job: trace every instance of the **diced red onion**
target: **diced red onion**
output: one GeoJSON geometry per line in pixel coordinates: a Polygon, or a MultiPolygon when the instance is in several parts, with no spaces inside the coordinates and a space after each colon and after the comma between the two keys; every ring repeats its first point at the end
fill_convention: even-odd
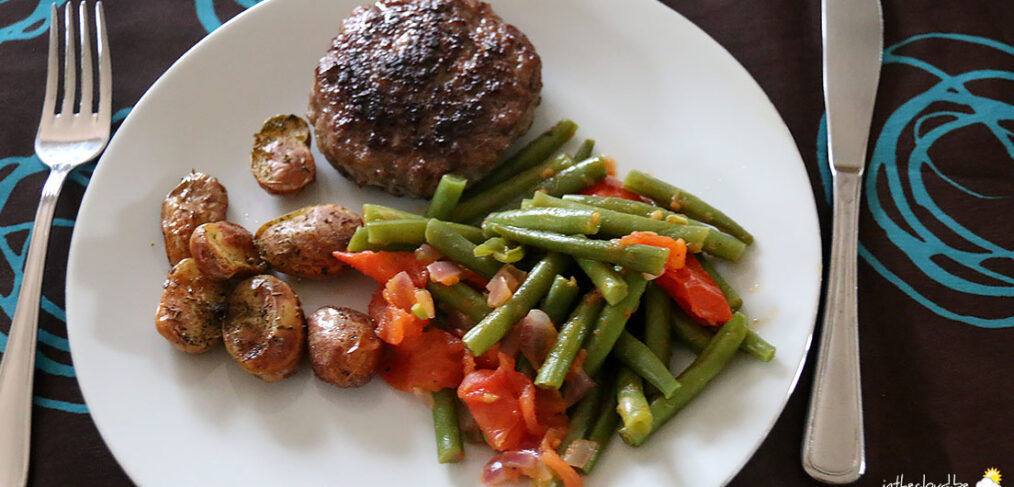
{"type": "Polygon", "coordinates": [[[584,370],[583,368],[580,368],[568,374],[563,393],[564,402],[568,408],[580,400],[591,390],[597,385],[584,370]]]}
{"type": "Polygon", "coordinates": [[[386,282],[385,289],[389,296],[389,301],[396,306],[403,309],[409,309],[414,304],[415,300],[414,292],[416,288],[408,272],[402,271],[386,282]]]}
{"type": "Polygon", "coordinates": [[[564,461],[568,464],[579,469],[583,469],[599,447],[597,442],[584,439],[575,439],[568,447],[563,457],[564,461]]]}
{"type": "Polygon", "coordinates": [[[416,259],[422,262],[431,262],[436,261],[444,257],[440,251],[426,243],[424,243],[415,251],[416,259]]]}
{"type": "Polygon", "coordinates": [[[462,270],[457,264],[447,261],[436,261],[429,264],[426,268],[429,274],[430,279],[434,282],[449,286],[456,284],[461,281],[462,270]]]}
{"type": "Polygon", "coordinates": [[[487,303],[492,309],[500,306],[507,302],[512,296],[515,289],[510,288],[507,278],[502,275],[498,275],[493,277],[486,287],[489,292],[487,299],[487,303]]]}
{"type": "Polygon", "coordinates": [[[537,482],[548,482],[554,477],[551,471],[541,460],[537,451],[531,450],[521,450],[503,452],[493,457],[483,469],[481,478],[484,484],[493,485],[516,481],[522,476],[526,476],[537,482]]]}
{"type": "Polygon", "coordinates": [[[532,309],[518,324],[519,329],[520,349],[527,360],[536,368],[540,367],[543,362],[557,340],[558,333],[548,315],[539,309],[532,309]]]}

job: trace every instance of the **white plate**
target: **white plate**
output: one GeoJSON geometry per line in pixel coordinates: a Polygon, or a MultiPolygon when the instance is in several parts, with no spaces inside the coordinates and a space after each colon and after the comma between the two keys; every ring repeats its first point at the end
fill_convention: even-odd
{"type": "MultiPolygon", "coordinates": [[[[270,196],[258,188],[247,167],[252,135],[270,114],[304,112],[316,62],[357,0],[272,0],[250,9],[195,46],[150,89],[123,124],[98,166],[80,210],[71,250],[67,281],[68,331],[80,385],[99,431],[127,473],[141,485],[474,485],[491,453],[486,447],[470,446],[466,463],[437,465],[429,411],[409,394],[396,392],[378,379],[360,390],[340,390],[315,379],[306,365],[294,378],[268,385],[242,371],[222,350],[191,357],[173,350],[154,330],[153,316],[167,268],[158,222],[161,199],[191,167],[217,176],[230,191],[229,219],[252,230],[277,215],[312,203],[332,201],[354,208],[369,201],[413,208],[419,203],[360,188],[341,178],[318,153],[318,181],[301,196],[289,199],[270,196]]],[[[588,484],[720,486],[738,471],[772,427],[794,385],[809,342],[818,299],[821,260],[818,225],[810,186],[792,137],[760,88],[724,49],[684,18],[652,0],[495,1],[496,12],[528,34],[543,59],[545,86],[533,133],[566,116],[581,124],[578,136],[598,139],[597,149],[614,156],[622,169],[650,170],[714,203],[754,232],[757,241],[741,264],[726,269],[763,336],[779,348],[775,361],[764,364],[741,354],[710,387],[645,446],[635,450],[615,440],[588,484]]],[[[308,312],[326,303],[365,308],[373,284],[352,272],[333,281],[293,282],[308,312]]],[[[678,367],[689,361],[689,353],[678,353],[678,367]]]]}

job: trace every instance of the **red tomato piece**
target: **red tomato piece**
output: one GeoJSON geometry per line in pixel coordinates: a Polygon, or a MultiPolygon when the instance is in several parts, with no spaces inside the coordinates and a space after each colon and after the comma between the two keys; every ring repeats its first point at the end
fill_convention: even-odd
{"type": "Polygon", "coordinates": [[[381,369],[381,375],[388,384],[398,390],[407,391],[417,388],[432,392],[447,388],[456,388],[463,378],[462,361],[466,351],[463,342],[444,330],[432,328],[415,337],[405,339],[400,345],[388,347],[381,369]]]}
{"type": "Polygon", "coordinates": [[[687,253],[686,243],[681,239],[673,239],[667,236],[659,235],[653,232],[637,231],[623,237],[618,241],[622,245],[630,245],[639,244],[671,249],[665,267],[668,270],[675,270],[684,267],[687,253]]]}
{"type": "Polygon", "coordinates": [[[420,318],[410,311],[391,303],[388,291],[384,288],[380,288],[373,294],[368,310],[375,327],[376,335],[386,343],[393,345],[399,345],[407,338],[413,338],[419,336],[427,325],[429,321],[420,318]]]}
{"type": "Polygon", "coordinates": [[[583,487],[583,480],[574,468],[568,464],[557,454],[556,450],[565,434],[565,430],[560,430],[554,429],[545,435],[541,443],[541,453],[540,458],[544,464],[548,466],[563,482],[566,487],[583,487]]]}
{"type": "Polygon", "coordinates": [[[692,317],[707,325],[716,326],[723,324],[732,317],[732,312],[721,290],[692,254],[686,256],[685,267],[675,270],[668,270],[655,281],[661,287],[675,300],[680,307],[692,317]]]}
{"type": "Polygon", "coordinates": [[[526,387],[533,386],[530,378],[515,370],[514,358],[500,353],[499,358],[499,367],[495,370],[478,369],[465,376],[458,388],[458,396],[469,410],[486,437],[487,443],[497,451],[517,450],[527,433],[526,421],[523,416],[521,398],[525,391],[526,387]]]}
{"type": "Polygon", "coordinates": [[[652,202],[637,194],[623,188],[622,181],[615,177],[611,176],[607,177],[593,185],[587,187],[580,191],[580,194],[608,197],[616,197],[641,202],[652,202]]]}
{"type": "Polygon", "coordinates": [[[408,273],[416,287],[424,287],[428,278],[428,273],[425,268],[429,262],[419,260],[414,252],[398,252],[376,251],[348,252],[336,251],[332,253],[337,259],[382,284],[386,283],[397,274],[403,271],[408,273]]]}

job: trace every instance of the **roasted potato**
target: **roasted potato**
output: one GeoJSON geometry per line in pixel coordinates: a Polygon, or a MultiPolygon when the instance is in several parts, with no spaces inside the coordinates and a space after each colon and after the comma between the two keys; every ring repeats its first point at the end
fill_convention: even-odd
{"type": "Polygon", "coordinates": [[[328,306],[323,306],[308,317],[308,343],[313,371],[319,379],[342,388],[360,387],[370,381],[377,370],[383,354],[382,341],[374,334],[374,325],[366,314],[349,308],[328,306]]]}
{"type": "Polygon", "coordinates": [[[227,351],[246,371],[267,382],[275,382],[290,376],[296,372],[305,351],[305,322],[299,299],[287,283],[271,275],[264,274],[251,277],[239,283],[228,298],[228,313],[221,329],[227,351]]]}
{"type": "Polygon", "coordinates": [[[254,143],[251,155],[251,170],[259,185],[271,194],[286,195],[295,194],[314,181],[316,176],[316,169],[310,146],[310,129],[307,123],[296,115],[276,115],[265,122],[259,132],[254,135],[254,143]]]}
{"type": "Polygon", "coordinates": [[[331,253],[337,250],[345,250],[352,235],[362,223],[360,216],[354,212],[336,204],[325,204],[303,208],[261,225],[255,235],[255,244],[261,256],[270,266],[279,271],[294,276],[309,278],[323,278],[333,276],[342,270],[343,266],[331,253]]]}
{"type": "Polygon", "coordinates": [[[222,321],[225,311],[228,288],[225,282],[203,275],[192,258],[185,258],[173,267],[169,272],[157,310],[155,322],[158,332],[176,348],[187,353],[200,353],[208,350],[222,341],[222,321]]]}
{"type": "Polygon", "coordinates": [[[261,259],[253,242],[253,236],[242,226],[226,221],[203,223],[195,229],[190,239],[189,246],[192,257],[203,275],[223,280],[235,277],[246,277],[264,272],[267,266],[265,262],[261,259]]]}
{"type": "Polygon", "coordinates": [[[191,235],[198,226],[204,223],[224,220],[228,206],[227,190],[213,177],[194,171],[185,177],[164,199],[161,210],[161,226],[167,255],[170,265],[175,265],[182,260],[191,256],[189,243],[191,235]]]}

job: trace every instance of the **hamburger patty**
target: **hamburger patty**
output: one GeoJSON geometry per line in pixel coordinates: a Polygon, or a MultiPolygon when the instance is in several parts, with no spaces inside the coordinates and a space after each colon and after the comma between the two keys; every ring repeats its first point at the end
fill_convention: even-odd
{"type": "Polygon", "coordinates": [[[357,8],[342,24],[341,29],[317,67],[307,115],[315,129],[318,148],[341,173],[358,184],[378,186],[395,195],[431,196],[442,174],[455,173],[475,182],[493,168],[507,147],[530,127],[541,88],[541,61],[527,37],[516,28],[502,21],[487,3],[474,0],[384,0],[370,6],[357,8]]]}

